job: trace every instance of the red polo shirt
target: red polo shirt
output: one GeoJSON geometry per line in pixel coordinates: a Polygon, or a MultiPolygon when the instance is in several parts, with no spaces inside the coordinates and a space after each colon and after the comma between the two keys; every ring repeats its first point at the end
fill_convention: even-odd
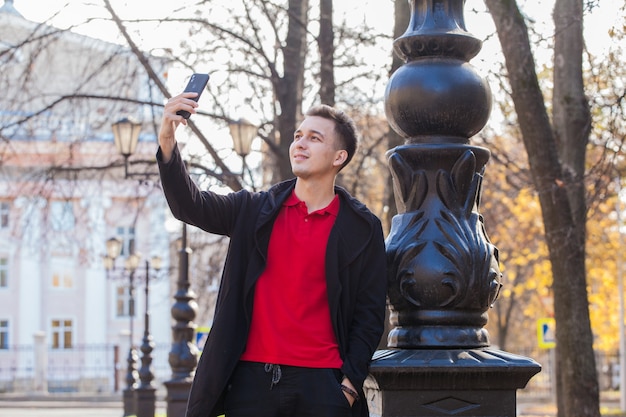
{"type": "Polygon", "coordinates": [[[267,266],[256,283],[252,319],[246,350],[240,359],[249,361],[315,368],[340,368],[342,364],[336,338],[332,326],[328,302],[325,267],[325,258],[328,237],[339,211],[339,199],[337,195],[326,208],[308,214],[305,202],[300,201],[294,193],[285,201],[275,222],[269,244],[267,266]]]}

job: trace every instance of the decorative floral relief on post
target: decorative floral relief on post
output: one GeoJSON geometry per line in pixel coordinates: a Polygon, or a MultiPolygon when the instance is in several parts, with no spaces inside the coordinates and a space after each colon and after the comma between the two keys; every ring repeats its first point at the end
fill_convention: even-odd
{"type": "MultiPolygon", "coordinates": [[[[445,325],[470,327],[470,334],[486,324],[486,312],[497,297],[501,284],[496,248],[490,243],[484,230],[482,218],[477,212],[484,165],[478,168],[475,154],[470,146],[456,145],[456,160],[450,158],[450,152],[445,153],[444,158],[437,158],[430,149],[408,146],[391,154],[389,160],[393,173],[396,192],[401,213],[396,216],[387,243],[389,270],[389,298],[394,312],[393,317],[395,324],[406,328],[445,325]],[[440,169],[429,171],[417,166],[424,158],[439,159],[440,169]],[[452,162],[452,168],[443,168],[452,162]]],[[[472,343],[483,345],[486,334],[474,342],[467,340],[467,332],[457,328],[462,334],[463,344],[472,343]]],[[[424,343],[430,343],[421,336],[417,338],[424,343]]],[[[424,330],[416,329],[418,333],[424,330]]]]}

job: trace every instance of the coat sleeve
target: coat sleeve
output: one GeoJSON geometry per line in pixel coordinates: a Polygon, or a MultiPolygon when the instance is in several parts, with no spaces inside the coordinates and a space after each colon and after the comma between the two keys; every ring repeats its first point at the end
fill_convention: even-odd
{"type": "Polygon", "coordinates": [[[361,257],[358,280],[358,284],[352,317],[348,332],[348,348],[342,371],[358,389],[361,394],[364,381],[368,374],[370,362],[384,331],[384,326],[386,303],[386,258],[384,240],[381,224],[376,218],[374,234],[361,257]]]}
{"type": "Polygon", "coordinates": [[[222,195],[207,191],[201,191],[190,177],[187,169],[182,159],[178,146],[176,146],[171,159],[167,163],[163,163],[161,148],[157,152],[157,159],[162,187],[168,204],[173,215],[177,219],[211,233],[230,236],[237,218],[244,192],[233,193],[222,195]]]}

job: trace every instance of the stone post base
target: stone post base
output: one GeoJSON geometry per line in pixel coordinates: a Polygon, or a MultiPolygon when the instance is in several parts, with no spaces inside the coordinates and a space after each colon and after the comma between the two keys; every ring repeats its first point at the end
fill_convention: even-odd
{"type": "Polygon", "coordinates": [[[134,389],[130,388],[123,389],[123,401],[124,417],[136,415],[136,405],[134,393],[134,389]]]}
{"type": "Polygon", "coordinates": [[[532,359],[492,349],[462,349],[384,350],[376,352],[370,370],[370,376],[364,385],[371,417],[404,416],[430,416],[512,417],[516,416],[516,390],[525,387],[530,378],[541,370],[541,366],[532,359]]]}
{"type": "Polygon", "coordinates": [[[136,417],[154,417],[156,410],[156,389],[153,387],[138,387],[135,391],[136,413],[136,417]]]}
{"type": "Polygon", "coordinates": [[[185,379],[183,380],[171,380],[164,383],[167,389],[167,394],[166,398],[167,406],[167,417],[184,417],[192,381],[191,379],[185,379]]]}

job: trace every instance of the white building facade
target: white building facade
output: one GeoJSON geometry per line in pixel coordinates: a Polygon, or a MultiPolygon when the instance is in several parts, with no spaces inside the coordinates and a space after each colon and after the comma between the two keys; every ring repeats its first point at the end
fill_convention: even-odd
{"type": "MultiPolygon", "coordinates": [[[[154,158],[156,147],[154,124],[159,115],[149,103],[162,102],[162,96],[153,90],[135,58],[122,47],[26,21],[7,1],[0,11],[0,59],[3,65],[0,80],[0,341],[0,392],[43,391],[86,391],[109,392],[125,388],[126,361],[131,342],[137,347],[141,345],[145,327],[144,316],[147,307],[150,314],[150,334],[155,345],[153,368],[158,382],[170,378],[166,350],[171,342],[171,310],[176,272],[172,269],[171,242],[177,238],[178,231],[168,232],[165,227],[168,210],[160,188],[154,158]],[[146,161],[130,165],[143,174],[126,179],[113,139],[111,121],[131,115],[144,121],[139,145],[130,162],[146,161]],[[107,238],[116,237],[123,241],[123,250],[113,270],[107,271],[103,262],[107,238]],[[140,254],[140,267],[131,275],[124,267],[124,260],[131,253],[140,254]],[[145,270],[146,262],[156,255],[164,259],[161,271],[145,270]],[[147,304],[145,289],[148,278],[150,292],[147,304]]],[[[166,64],[155,59],[153,64],[165,75],[166,64]]]]}

